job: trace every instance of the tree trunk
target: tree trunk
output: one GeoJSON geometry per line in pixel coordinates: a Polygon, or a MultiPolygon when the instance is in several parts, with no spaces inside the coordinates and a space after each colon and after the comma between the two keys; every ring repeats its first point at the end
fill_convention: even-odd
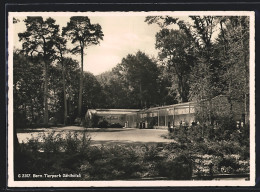
{"type": "Polygon", "coordinates": [[[178,90],[181,98],[181,102],[184,103],[184,102],[188,102],[188,96],[185,91],[185,86],[184,82],[185,83],[183,79],[183,76],[182,75],[178,75],[179,82],[178,83],[178,90]]]}
{"type": "Polygon", "coordinates": [[[65,73],[64,64],[62,60],[62,71],[63,85],[64,100],[64,125],[68,124],[67,123],[67,103],[66,92],[65,73]]]}
{"type": "Polygon", "coordinates": [[[229,86],[229,94],[227,98],[228,102],[230,105],[230,114],[232,117],[233,119],[233,110],[232,95],[231,91],[232,79],[232,74],[230,79],[229,86]]]}
{"type": "Polygon", "coordinates": [[[44,61],[44,124],[48,125],[46,124],[48,124],[48,118],[49,120],[48,113],[48,70],[47,61],[44,61]]]}
{"type": "Polygon", "coordinates": [[[31,101],[30,105],[31,103],[30,108],[32,120],[31,124],[32,122],[33,124],[35,119],[34,116],[34,111],[33,107],[34,107],[33,103],[33,99],[31,99],[31,101]]]}
{"type": "Polygon", "coordinates": [[[83,61],[84,51],[84,47],[81,47],[81,68],[80,81],[79,96],[78,111],[78,117],[82,118],[81,117],[82,109],[82,100],[83,84],[83,61]]]}
{"type": "Polygon", "coordinates": [[[140,82],[140,101],[141,109],[143,106],[142,93],[142,84],[140,82]]]}
{"type": "Polygon", "coordinates": [[[247,124],[249,120],[248,108],[247,104],[248,96],[247,98],[248,90],[248,82],[247,77],[249,73],[249,71],[247,63],[248,62],[245,51],[245,48],[243,36],[243,32],[242,21],[240,17],[240,31],[241,39],[240,37],[242,49],[243,55],[242,54],[243,60],[243,61],[245,69],[244,86],[245,86],[244,89],[244,106],[245,122],[243,123],[247,124]]]}

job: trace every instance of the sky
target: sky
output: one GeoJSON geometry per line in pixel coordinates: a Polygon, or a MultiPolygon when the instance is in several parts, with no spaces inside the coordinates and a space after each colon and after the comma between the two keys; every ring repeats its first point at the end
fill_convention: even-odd
{"type": "MultiPolygon", "coordinates": [[[[123,60],[123,58],[130,54],[134,54],[139,50],[145,53],[151,57],[157,57],[159,51],[155,49],[155,34],[161,30],[157,24],[148,25],[145,21],[145,17],[149,15],[157,16],[160,15],[164,16],[169,15],[173,16],[185,21],[189,22],[188,16],[192,14],[202,16],[206,14],[211,15],[227,15],[249,15],[253,13],[237,12],[230,11],[226,12],[197,12],[199,11],[194,12],[190,11],[191,12],[14,12],[10,14],[21,21],[13,25],[12,22],[12,17],[9,17],[11,31],[13,34],[13,47],[20,49],[22,48],[22,44],[18,39],[18,33],[26,31],[25,23],[22,21],[28,16],[41,16],[45,19],[51,17],[56,20],[56,23],[60,25],[60,30],[68,24],[70,16],[88,16],[92,24],[100,24],[104,35],[103,39],[99,45],[95,45],[88,47],[85,51],[86,55],[84,57],[84,71],[88,71],[96,75],[106,71],[110,70],[123,60]]],[[[80,55],[75,55],[71,58],[78,60],[80,63],[80,55]]],[[[178,25],[171,25],[170,28],[174,29],[178,29],[178,25]]],[[[217,30],[214,35],[213,39],[217,36],[218,32],[217,30]]],[[[67,46],[71,49],[71,44],[67,46]]]]}
{"type": "MultiPolygon", "coordinates": [[[[148,25],[145,21],[145,16],[89,16],[90,20],[93,25],[97,23],[101,25],[104,36],[99,45],[95,45],[88,47],[85,51],[86,55],[84,57],[84,71],[88,71],[96,75],[106,71],[110,70],[118,64],[125,57],[129,54],[134,54],[139,50],[143,52],[152,57],[157,57],[158,52],[155,48],[155,35],[161,29],[156,24],[148,25]]],[[[25,23],[23,21],[26,17],[14,17],[20,20],[20,22],[14,25],[14,47],[21,49],[22,45],[18,38],[18,33],[26,31],[25,23]]],[[[56,23],[60,25],[60,29],[66,25],[70,17],[66,16],[50,16],[56,20],[56,23]]],[[[80,62],[80,54],[72,57],[80,62]]],[[[67,46],[70,47],[71,45],[67,46]]]]}

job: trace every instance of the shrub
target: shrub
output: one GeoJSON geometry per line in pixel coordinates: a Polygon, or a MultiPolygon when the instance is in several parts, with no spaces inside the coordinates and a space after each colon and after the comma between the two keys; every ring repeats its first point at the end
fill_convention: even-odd
{"type": "MultiPolygon", "coordinates": [[[[231,119],[227,118],[223,118],[218,125],[203,124],[195,125],[191,126],[186,129],[180,126],[180,129],[175,129],[173,133],[169,133],[167,138],[174,139],[177,143],[169,145],[171,151],[179,152],[177,151],[181,149],[183,153],[187,153],[193,156],[192,160],[193,164],[193,170],[194,174],[197,178],[201,178],[201,176],[211,176],[215,174],[221,174],[225,173],[231,174],[240,172],[247,173],[249,172],[249,164],[245,163],[242,165],[239,164],[240,161],[245,162],[249,162],[249,127],[246,125],[238,130],[235,126],[235,122],[231,119]],[[236,155],[240,157],[238,159],[232,158],[228,158],[233,155],[236,155]],[[199,153],[201,157],[198,156],[199,153]],[[206,155],[208,157],[205,159],[206,155]]],[[[171,167],[165,159],[164,163],[166,167],[171,167]]],[[[165,168],[162,164],[161,169],[162,170],[165,168]]],[[[168,174],[166,170],[166,174],[168,174]]]]}
{"type": "Polygon", "coordinates": [[[102,146],[101,148],[95,147],[89,150],[88,155],[89,158],[87,162],[86,160],[81,168],[85,171],[83,172],[88,173],[89,177],[100,180],[107,179],[120,179],[135,178],[137,177],[136,173],[138,169],[138,171],[142,171],[142,164],[140,160],[141,156],[138,155],[133,148],[129,147],[117,146],[112,146],[108,147],[102,146]]]}
{"type": "Polygon", "coordinates": [[[100,120],[100,116],[96,115],[97,114],[92,114],[91,118],[88,116],[86,116],[84,121],[85,123],[84,122],[84,127],[89,127],[94,128],[98,127],[99,122],[100,120]]]}
{"type": "Polygon", "coordinates": [[[23,153],[22,160],[19,158],[21,163],[16,165],[15,169],[15,173],[27,172],[28,173],[42,174],[46,173],[50,174],[65,173],[73,173],[77,172],[83,174],[82,180],[118,180],[146,178],[161,177],[168,179],[190,179],[191,172],[190,159],[181,155],[181,149],[176,152],[170,150],[176,149],[179,147],[173,144],[170,146],[161,144],[156,146],[152,145],[151,146],[143,145],[139,146],[125,145],[104,146],[98,147],[89,145],[88,137],[86,137],[86,141],[80,137],[78,133],[71,133],[69,132],[64,135],[64,133],[55,133],[46,134],[41,138],[38,136],[32,139],[27,143],[22,144],[23,153]]]}
{"type": "Polygon", "coordinates": [[[220,170],[222,171],[220,172],[227,173],[233,173],[237,172],[237,171],[240,167],[237,160],[236,159],[229,156],[224,157],[221,161],[220,161],[218,165],[220,170]]]}
{"type": "Polygon", "coordinates": [[[82,118],[78,117],[74,120],[74,124],[79,126],[81,123],[81,119],[82,118]]]}
{"type": "Polygon", "coordinates": [[[108,126],[111,128],[122,128],[123,126],[119,123],[114,123],[108,126]]]}
{"type": "Polygon", "coordinates": [[[109,124],[107,120],[103,119],[102,121],[98,123],[98,128],[108,128],[109,126],[109,124]]]}
{"type": "Polygon", "coordinates": [[[22,143],[20,149],[21,147],[21,152],[15,156],[15,165],[14,169],[17,177],[18,173],[29,173],[42,174],[46,173],[50,174],[65,173],[75,173],[80,165],[81,161],[86,157],[86,151],[88,150],[91,138],[89,136],[86,132],[79,134],[76,132],[73,133],[69,132],[52,132],[48,133],[39,133],[35,138],[32,134],[31,140],[30,138],[27,143],[22,143]]]}
{"type": "Polygon", "coordinates": [[[49,124],[52,126],[56,126],[58,121],[57,120],[55,117],[51,117],[49,120],[49,124]]]}
{"type": "Polygon", "coordinates": [[[184,155],[180,155],[176,157],[172,154],[162,159],[164,160],[160,161],[158,161],[156,165],[159,173],[159,175],[166,177],[170,179],[179,180],[190,180],[192,176],[192,161],[188,157],[184,155]]]}
{"type": "Polygon", "coordinates": [[[59,132],[41,133],[37,136],[32,138],[28,142],[21,145],[21,155],[15,158],[15,173],[25,172],[42,174],[47,173],[51,174],[64,173],[73,173],[77,172],[83,174],[81,180],[120,180],[161,177],[164,179],[185,180],[189,180],[194,176],[200,179],[203,176],[222,173],[247,173],[249,170],[249,156],[244,151],[249,151],[246,146],[241,146],[239,143],[232,140],[216,140],[202,137],[199,133],[196,136],[196,130],[205,129],[200,126],[179,130],[175,136],[173,132],[171,136],[177,137],[176,141],[168,144],[146,145],[122,145],[90,146],[91,139],[87,132],[59,132]],[[202,138],[202,142],[196,142],[201,139],[202,138]]]}

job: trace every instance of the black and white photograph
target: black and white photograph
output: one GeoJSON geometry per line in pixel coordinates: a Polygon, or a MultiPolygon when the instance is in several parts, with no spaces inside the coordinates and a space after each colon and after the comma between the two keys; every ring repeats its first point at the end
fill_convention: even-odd
{"type": "Polygon", "coordinates": [[[106,187],[207,186],[255,186],[255,31],[254,11],[158,11],[154,12],[9,12],[8,19],[8,187],[106,187]]]}

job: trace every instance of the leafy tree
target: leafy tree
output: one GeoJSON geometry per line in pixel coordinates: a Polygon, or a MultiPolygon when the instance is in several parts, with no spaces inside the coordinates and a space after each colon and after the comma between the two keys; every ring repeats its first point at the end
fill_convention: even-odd
{"type": "Polygon", "coordinates": [[[57,35],[55,41],[55,46],[57,50],[57,58],[61,66],[62,70],[62,83],[63,89],[64,111],[64,123],[66,126],[67,122],[68,111],[67,102],[66,84],[65,77],[65,68],[64,55],[66,52],[67,51],[66,44],[67,40],[62,37],[63,36],[57,35]]]}
{"type": "MultiPolygon", "coordinates": [[[[248,116],[249,107],[248,106],[249,100],[248,96],[249,92],[249,18],[245,16],[232,16],[228,17],[219,17],[220,27],[220,33],[217,39],[216,46],[216,50],[218,50],[218,57],[220,58],[222,67],[225,71],[222,75],[222,81],[225,86],[223,90],[223,94],[227,95],[231,110],[232,111],[238,109],[233,109],[233,102],[239,102],[244,104],[244,112],[245,116],[248,116]]],[[[245,120],[249,118],[247,117],[245,120]]]]}
{"type": "Polygon", "coordinates": [[[193,23],[192,29],[195,33],[194,38],[198,44],[198,49],[196,53],[198,59],[198,63],[193,68],[194,71],[191,82],[191,90],[190,97],[197,100],[208,99],[210,100],[216,96],[221,94],[223,89],[223,85],[220,78],[221,76],[220,74],[223,72],[221,67],[219,58],[216,55],[213,39],[213,34],[217,24],[217,17],[207,16],[191,16],[193,23]]]}
{"type": "Polygon", "coordinates": [[[83,113],[84,115],[87,111],[87,109],[99,108],[102,107],[103,99],[104,99],[101,85],[99,83],[96,78],[93,74],[88,72],[84,72],[83,83],[83,113]]]}
{"type": "Polygon", "coordinates": [[[27,17],[24,21],[26,25],[26,31],[18,34],[19,38],[19,40],[23,42],[22,46],[25,53],[32,56],[37,56],[42,58],[41,61],[43,62],[44,68],[44,123],[48,125],[48,118],[49,120],[48,113],[48,81],[49,76],[48,72],[50,64],[52,61],[54,52],[53,47],[53,37],[58,33],[59,27],[59,26],[55,24],[55,20],[51,18],[47,18],[45,21],[42,17],[27,17]]]}
{"type": "Polygon", "coordinates": [[[14,154],[14,165],[19,165],[20,161],[24,154],[19,143],[17,135],[17,128],[25,128],[33,125],[42,123],[44,111],[43,100],[43,90],[44,78],[42,72],[43,67],[42,63],[41,58],[37,57],[33,57],[26,55],[19,50],[15,50],[13,54],[13,118],[13,122],[14,154]]]}
{"type": "Polygon", "coordinates": [[[61,118],[60,115],[58,113],[62,114],[62,112],[60,110],[61,106],[62,106],[60,102],[61,98],[60,96],[63,91],[63,87],[62,74],[62,70],[61,68],[56,66],[57,65],[50,65],[49,68],[49,103],[48,101],[49,107],[49,117],[50,122],[48,123],[54,124],[58,123],[59,120],[59,123],[61,118]]]}
{"type": "MultiPolygon", "coordinates": [[[[68,113],[67,123],[70,124],[72,124],[77,116],[78,116],[77,108],[74,106],[77,106],[78,102],[79,90],[79,82],[78,84],[80,77],[80,65],[78,61],[71,59],[73,58],[66,58],[68,57],[64,58],[65,75],[66,87],[66,91],[67,95],[66,97],[67,101],[68,113]]],[[[61,101],[63,100],[64,97],[61,97],[61,101]]],[[[61,104],[61,106],[63,106],[62,103],[61,104]]]]}
{"type": "MultiPolygon", "coordinates": [[[[118,65],[110,71],[108,71],[96,76],[96,77],[100,84],[102,88],[102,92],[103,98],[101,106],[103,108],[139,108],[140,104],[138,100],[138,96],[136,94],[127,82],[126,77],[119,74],[118,69],[119,71],[118,65]]],[[[176,93],[171,88],[171,80],[168,73],[166,67],[161,65],[162,66],[157,66],[158,70],[158,76],[155,82],[154,86],[156,93],[151,95],[153,101],[149,106],[168,105],[177,103],[176,99],[176,93]]]]}
{"type": "Polygon", "coordinates": [[[247,114],[247,102],[248,104],[247,96],[249,92],[249,83],[248,79],[249,73],[248,71],[249,67],[249,24],[248,17],[214,17],[209,23],[204,17],[204,20],[197,17],[193,18],[197,30],[201,37],[204,46],[199,49],[198,56],[198,64],[194,67],[194,71],[192,81],[192,90],[191,94],[197,99],[207,99],[209,102],[208,108],[209,118],[212,123],[212,114],[215,109],[211,102],[213,98],[220,95],[224,95],[227,97],[229,104],[228,111],[230,111],[229,118],[233,119],[235,114],[238,111],[243,112],[238,108],[233,108],[233,104],[238,102],[245,105],[245,114],[247,114]],[[218,27],[219,31],[220,31],[217,39],[213,42],[212,35],[214,27],[218,27]]]}
{"type": "Polygon", "coordinates": [[[67,37],[71,40],[72,44],[76,44],[76,46],[70,51],[74,54],[80,54],[81,56],[81,69],[80,80],[79,93],[78,112],[78,116],[81,117],[82,109],[82,103],[83,81],[83,66],[84,62],[83,59],[84,55],[84,51],[88,46],[95,45],[99,44],[100,40],[103,40],[103,36],[104,36],[100,25],[98,24],[91,24],[89,18],[85,16],[75,16],[70,18],[70,22],[68,22],[66,27],[63,27],[62,35],[67,37]]]}
{"type": "Polygon", "coordinates": [[[159,59],[165,64],[167,69],[168,69],[167,74],[171,77],[173,90],[174,88],[179,96],[179,100],[182,102],[187,102],[189,94],[189,81],[188,83],[190,77],[191,69],[196,61],[193,52],[192,42],[185,33],[181,30],[171,30],[163,28],[160,32],[156,34],[156,42],[155,46],[159,51],[159,59]]]}
{"type": "Polygon", "coordinates": [[[160,71],[158,79],[159,93],[159,98],[157,103],[155,104],[158,105],[170,105],[178,103],[176,87],[173,86],[173,82],[172,77],[173,76],[170,71],[168,67],[164,65],[160,65],[162,66],[159,66],[159,71],[160,71]]]}
{"type": "MultiPolygon", "coordinates": [[[[229,111],[234,112],[239,109],[233,109],[233,103],[236,102],[244,103],[245,114],[248,114],[249,72],[249,21],[248,17],[242,16],[227,16],[223,17],[215,16],[191,16],[185,21],[178,18],[167,16],[154,16],[145,18],[148,24],[157,23],[165,32],[169,31],[172,24],[178,25],[179,29],[185,33],[190,42],[191,51],[194,58],[194,64],[191,68],[188,84],[189,88],[189,100],[203,101],[208,100],[202,104],[208,103],[206,111],[208,116],[204,118],[212,122],[214,120],[213,115],[214,106],[212,105],[211,100],[217,96],[224,95],[228,97],[229,104],[230,108],[229,111]],[[219,35],[216,39],[214,33],[219,35]]],[[[165,40],[165,42],[171,42],[172,38],[165,40]]],[[[174,55],[177,60],[179,56],[174,55]]],[[[164,40],[161,34],[160,39],[164,40]]],[[[186,53],[181,53],[182,57],[186,53]]],[[[169,46],[165,43],[165,47],[169,46]]]]}
{"type": "Polygon", "coordinates": [[[125,86],[125,81],[122,80],[118,74],[117,68],[116,67],[111,70],[113,71],[108,71],[101,74],[96,77],[102,88],[102,93],[103,97],[102,108],[135,108],[136,106],[134,100],[129,95],[129,89],[128,91],[126,84],[125,86]]]}
{"type": "Polygon", "coordinates": [[[200,49],[204,47],[209,48],[212,44],[212,36],[215,29],[216,23],[216,18],[218,17],[210,16],[189,16],[190,22],[182,20],[181,21],[178,17],[164,16],[147,16],[145,20],[148,24],[152,24],[156,23],[157,24],[163,29],[168,27],[174,24],[178,25],[179,29],[183,30],[189,38],[193,40],[193,43],[195,47],[196,45],[196,49],[200,49]]]}
{"type": "Polygon", "coordinates": [[[114,69],[124,86],[128,92],[128,96],[134,98],[139,101],[137,105],[139,108],[148,107],[152,105],[157,102],[158,98],[158,88],[157,83],[159,72],[156,62],[148,57],[144,52],[138,51],[135,55],[129,54],[124,58],[123,58],[121,63],[114,69]]]}
{"type": "Polygon", "coordinates": [[[149,24],[156,23],[163,29],[156,35],[157,42],[156,47],[160,49],[161,53],[161,57],[169,59],[173,65],[175,62],[175,69],[174,74],[178,71],[183,71],[183,73],[177,76],[178,78],[174,80],[178,82],[178,91],[181,96],[183,102],[194,99],[203,99],[203,97],[213,97],[208,95],[199,95],[202,94],[207,93],[211,94],[213,92],[206,90],[212,88],[216,88],[210,83],[214,82],[214,76],[210,73],[215,70],[217,62],[214,57],[212,43],[212,37],[216,24],[215,17],[209,16],[189,16],[191,22],[186,22],[177,18],[166,16],[151,16],[146,18],[146,22],[149,24]],[[180,30],[171,30],[166,28],[173,24],[177,24],[180,30]],[[204,87],[200,89],[208,91],[200,91],[196,85],[204,87]],[[207,82],[200,78],[210,79],[207,82]],[[194,78],[188,74],[195,75],[194,78]],[[195,71],[195,73],[191,71],[195,71]]]}
{"type": "Polygon", "coordinates": [[[43,88],[44,78],[41,70],[38,70],[43,68],[41,59],[37,57],[31,57],[24,54],[17,50],[13,54],[13,84],[14,106],[14,128],[22,128],[30,124],[40,123],[44,112],[43,109],[43,88]]]}

